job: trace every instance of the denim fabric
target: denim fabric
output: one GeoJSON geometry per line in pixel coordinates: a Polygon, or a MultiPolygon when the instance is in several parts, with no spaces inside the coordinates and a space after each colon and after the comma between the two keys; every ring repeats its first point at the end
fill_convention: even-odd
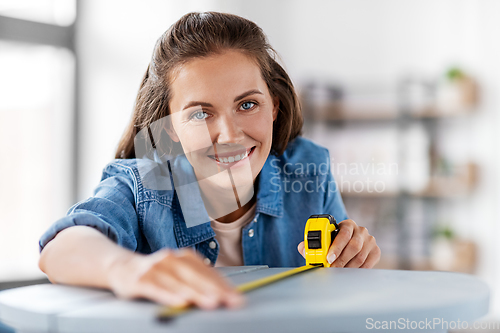
{"type": "MultiPolygon", "coordinates": [[[[117,159],[105,167],[101,180],[92,197],[73,206],[65,217],[55,222],[40,239],[40,251],[61,230],[76,225],[82,225],[94,227],[115,242],[128,249],[146,254],[154,252],[162,248],[193,248],[215,264],[219,251],[219,245],[215,239],[215,234],[210,225],[208,215],[200,198],[191,197],[196,209],[189,209],[190,219],[197,219],[201,223],[187,227],[177,189],[173,186],[154,188],[143,172],[153,168],[146,159],[117,159]],[[213,240],[217,246],[212,249],[209,245],[213,240]]],[[[272,267],[291,267],[304,265],[305,261],[297,250],[297,246],[303,239],[305,223],[311,214],[332,214],[339,222],[348,218],[330,169],[329,154],[327,150],[304,138],[299,137],[288,144],[286,151],[279,157],[270,154],[257,179],[257,202],[255,219],[242,229],[243,260],[245,265],[268,265],[272,267]]],[[[184,171],[191,178],[194,173],[186,158],[182,156],[169,161],[169,168],[163,168],[164,178],[184,177],[184,171]]]]}

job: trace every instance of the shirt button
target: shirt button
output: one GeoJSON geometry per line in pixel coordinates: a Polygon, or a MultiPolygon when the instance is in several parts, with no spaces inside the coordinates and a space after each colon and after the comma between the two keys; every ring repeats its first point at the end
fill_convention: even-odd
{"type": "Polygon", "coordinates": [[[212,249],[215,249],[217,246],[215,242],[216,241],[212,241],[209,243],[209,247],[212,249]]]}
{"type": "Polygon", "coordinates": [[[204,258],[203,261],[206,265],[210,265],[211,264],[211,260],[208,258],[204,258]]]}
{"type": "Polygon", "coordinates": [[[248,236],[251,237],[255,236],[254,235],[254,229],[250,229],[248,232],[248,236]]]}
{"type": "Polygon", "coordinates": [[[254,218],[253,222],[256,223],[257,222],[257,218],[254,218]]]}

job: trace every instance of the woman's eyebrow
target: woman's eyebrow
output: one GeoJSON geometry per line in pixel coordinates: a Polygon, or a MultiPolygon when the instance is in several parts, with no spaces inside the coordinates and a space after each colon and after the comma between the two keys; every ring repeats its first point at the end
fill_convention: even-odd
{"type": "Polygon", "coordinates": [[[212,104],[204,102],[196,101],[192,101],[190,102],[184,106],[182,110],[184,110],[191,107],[196,106],[212,107],[212,104]]]}
{"type": "Polygon", "coordinates": [[[234,102],[238,102],[237,101],[242,99],[250,95],[256,94],[260,94],[262,95],[264,94],[260,91],[256,89],[252,89],[254,90],[250,90],[238,96],[234,99],[234,102]]]}
{"type": "MultiPolygon", "coordinates": [[[[184,106],[182,110],[184,110],[191,107],[196,106],[213,107],[212,104],[204,102],[198,101],[192,101],[190,102],[184,106]]],[[[260,90],[254,89],[241,94],[234,99],[234,103],[250,95],[256,94],[260,94],[263,95],[263,94],[260,90]]]]}

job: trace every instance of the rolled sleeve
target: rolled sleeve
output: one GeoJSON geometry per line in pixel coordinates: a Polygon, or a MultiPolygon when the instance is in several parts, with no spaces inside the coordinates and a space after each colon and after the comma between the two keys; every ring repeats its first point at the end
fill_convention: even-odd
{"type": "Polygon", "coordinates": [[[85,226],[92,227],[99,231],[117,244],[134,251],[137,250],[140,231],[136,209],[135,194],[136,182],[133,170],[129,167],[118,164],[112,163],[104,169],[102,178],[92,197],[75,205],[69,210],[67,215],[54,223],[50,227],[41,237],[39,243],[39,248],[40,252],[60,231],[73,226],[85,226]]]}

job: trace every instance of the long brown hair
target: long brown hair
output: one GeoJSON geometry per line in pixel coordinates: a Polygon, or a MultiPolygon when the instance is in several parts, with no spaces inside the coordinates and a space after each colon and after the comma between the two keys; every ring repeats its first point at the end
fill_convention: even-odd
{"type": "Polygon", "coordinates": [[[279,109],[277,117],[273,125],[272,154],[281,155],[284,151],[289,141],[300,135],[303,123],[302,113],[299,101],[293,85],[287,73],[276,60],[278,54],[269,44],[265,35],[261,28],[251,21],[233,14],[214,12],[192,12],[185,15],[176,22],[160,37],[155,46],[150,63],[142,80],[136,100],[132,119],[121,139],[118,146],[115,157],[124,159],[135,158],[134,139],[141,130],[148,127],[156,121],[170,114],[169,103],[171,96],[171,83],[174,72],[179,66],[197,57],[204,57],[219,53],[227,49],[238,50],[254,58],[261,69],[262,76],[272,96],[279,98],[279,109]]]}

